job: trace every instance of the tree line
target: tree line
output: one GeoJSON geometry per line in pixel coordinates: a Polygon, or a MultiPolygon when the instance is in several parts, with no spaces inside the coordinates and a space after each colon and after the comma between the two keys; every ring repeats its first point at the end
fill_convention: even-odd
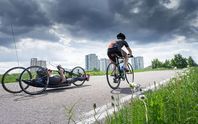
{"type": "Polygon", "coordinates": [[[170,60],[166,59],[168,60],[165,60],[165,62],[162,62],[157,59],[152,60],[152,67],[153,69],[158,68],[172,68],[176,67],[179,68],[183,68],[195,66],[198,66],[196,62],[195,62],[191,56],[190,56],[187,58],[183,57],[181,54],[177,54],[173,56],[175,57],[170,60]]]}

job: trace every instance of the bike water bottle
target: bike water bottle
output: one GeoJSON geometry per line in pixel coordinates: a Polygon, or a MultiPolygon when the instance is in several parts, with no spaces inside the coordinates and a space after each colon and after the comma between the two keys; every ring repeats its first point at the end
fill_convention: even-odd
{"type": "Polygon", "coordinates": [[[123,65],[120,64],[120,71],[123,72],[123,65]]]}
{"type": "Polygon", "coordinates": [[[122,64],[121,69],[122,73],[124,70],[124,66],[122,64]]]}

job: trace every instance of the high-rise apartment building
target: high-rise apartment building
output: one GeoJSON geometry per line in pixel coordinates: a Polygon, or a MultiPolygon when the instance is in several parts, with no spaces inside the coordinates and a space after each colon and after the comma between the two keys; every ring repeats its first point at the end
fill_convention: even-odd
{"type": "Polygon", "coordinates": [[[89,54],[85,56],[85,69],[87,70],[91,70],[98,69],[99,71],[100,66],[99,68],[99,63],[98,56],[95,54],[89,54]]]}
{"type": "Polygon", "coordinates": [[[101,58],[100,61],[100,71],[106,71],[106,69],[109,63],[109,59],[103,58],[101,58]]]}
{"type": "Polygon", "coordinates": [[[37,63],[37,65],[42,67],[46,67],[46,61],[44,60],[38,60],[37,63]]]}
{"type": "Polygon", "coordinates": [[[135,70],[139,69],[143,69],[144,68],[144,64],[143,57],[141,56],[136,56],[138,57],[133,57],[131,60],[132,65],[135,70]]]}
{"type": "Polygon", "coordinates": [[[31,58],[30,66],[36,66],[37,64],[37,58],[31,58]]]}
{"type": "Polygon", "coordinates": [[[31,58],[30,66],[37,66],[46,67],[47,65],[46,66],[46,61],[44,60],[39,60],[36,58],[31,58]]]}

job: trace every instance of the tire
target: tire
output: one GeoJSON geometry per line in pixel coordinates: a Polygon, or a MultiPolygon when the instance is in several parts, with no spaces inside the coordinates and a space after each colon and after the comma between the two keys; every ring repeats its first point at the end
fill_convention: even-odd
{"type": "Polygon", "coordinates": [[[117,89],[119,87],[120,83],[121,79],[120,81],[120,75],[118,70],[118,66],[114,66],[116,65],[112,63],[110,63],[107,68],[106,71],[106,78],[109,86],[113,89],[117,89]],[[112,68],[115,67],[115,69],[112,68]]]}
{"type": "Polygon", "coordinates": [[[19,80],[19,84],[22,90],[26,93],[31,95],[35,95],[40,94],[45,91],[48,85],[49,81],[49,76],[48,76],[46,71],[46,75],[45,75],[39,78],[44,80],[41,82],[37,83],[39,82],[34,82],[32,81],[36,79],[37,81],[38,77],[37,70],[42,69],[44,68],[40,66],[31,66],[27,68],[20,74],[19,80]],[[28,88],[26,88],[27,86],[28,84],[28,88]],[[38,84],[40,83],[40,85],[38,84]]]}
{"type": "Polygon", "coordinates": [[[129,70],[130,71],[125,73],[125,78],[127,82],[127,83],[131,83],[134,82],[134,73],[132,65],[129,63],[128,62],[128,66],[127,64],[129,70]]]}
{"type": "MultiPolygon", "coordinates": [[[[71,72],[71,78],[75,78],[79,77],[86,76],[85,70],[81,67],[79,66],[77,66],[73,68],[71,72]]],[[[76,86],[82,86],[84,84],[85,80],[81,81],[78,81],[72,83],[76,86]]]]}
{"type": "Polygon", "coordinates": [[[22,92],[22,90],[19,85],[19,81],[20,73],[26,68],[22,67],[14,67],[8,70],[3,74],[1,82],[2,82],[2,86],[7,92],[12,93],[18,93],[22,92]]]}

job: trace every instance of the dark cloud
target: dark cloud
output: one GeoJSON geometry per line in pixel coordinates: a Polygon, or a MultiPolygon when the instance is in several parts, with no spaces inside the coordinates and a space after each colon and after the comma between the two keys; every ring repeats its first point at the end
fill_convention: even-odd
{"type": "Polygon", "coordinates": [[[124,2],[120,3],[122,1],[120,0],[109,0],[111,8],[114,13],[117,13],[121,15],[128,20],[129,20],[129,24],[127,24],[128,28],[126,28],[128,32],[132,32],[131,39],[140,40],[140,38],[142,42],[146,41],[149,42],[156,41],[162,38],[167,38],[171,36],[173,34],[180,34],[185,35],[185,30],[181,30],[184,28],[190,28],[189,25],[193,19],[197,17],[198,9],[198,1],[192,0],[186,1],[181,0],[179,4],[179,7],[175,9],[173,8],[166,8],[165,3],[170,4],[172,4],[170,1],[167,3],[167,1],[154,0],[150,1],[146,0],[140,0],[124,2]],[[136,8],[137,12],[133,12],[136,8]],[[121,9],[116,9],[119,8],[119,5],[121,9]]]}
{"type": "MultiPolygon", "coordinates": [[[[57,0],[59,1],[53,0],[46,1],[32,0],[27,1],[21,0],[0,0],[0,30],[1,34],[6,34],[10,34],[10,24],[13,24],[16,34],[19,38],[27,37],[54,41],[58,41],[58,37],[48,31],[54,25],[61,24],[61,30],[66,29],[63,33],[67,33],[75,39],[84,39],[105,41],[110,38],[115,38],[116,33],[121,32],[126,33],[128,40],[134,40],[140,43],[160,42],[170,38],[175,35],[182,35],[190,39],[197,38],[198,30],[197,32],[197,27],[192,25],[193,20],[198,18],[198,0],[177,0],[179,4],[174,7],[171,0],[101,0],[57,0]]],[[[0,45],[5,45],[6,37],[0,39],[0,45]]]]}
{"type": "MultiPolygon", "coordinates": [[[[44,12],[42,12],[40,7],[38,3],[36,1],[32,0],[25,1],[23,0],[1,0],[0,3],[0,32],[8,35],[12,35],[11,29],[11,25],[13,25],[14,32],[16,36],[19,35],[27,33],[32,31],[39,27],[46,27],[50,26],[50,19],[47,18],[44,12]]],[[[9,43],[8,42],[8,41],[1,40],[0,43],[1,44],[6,44],[5,42],[9,43]],[[3,42],[5,43],[2,43],[3,42]]],[[[45,32],[44,30],[43,32],[45,32]]],[[[41,33],[40,35],[42,35],[41,33]]]]}

